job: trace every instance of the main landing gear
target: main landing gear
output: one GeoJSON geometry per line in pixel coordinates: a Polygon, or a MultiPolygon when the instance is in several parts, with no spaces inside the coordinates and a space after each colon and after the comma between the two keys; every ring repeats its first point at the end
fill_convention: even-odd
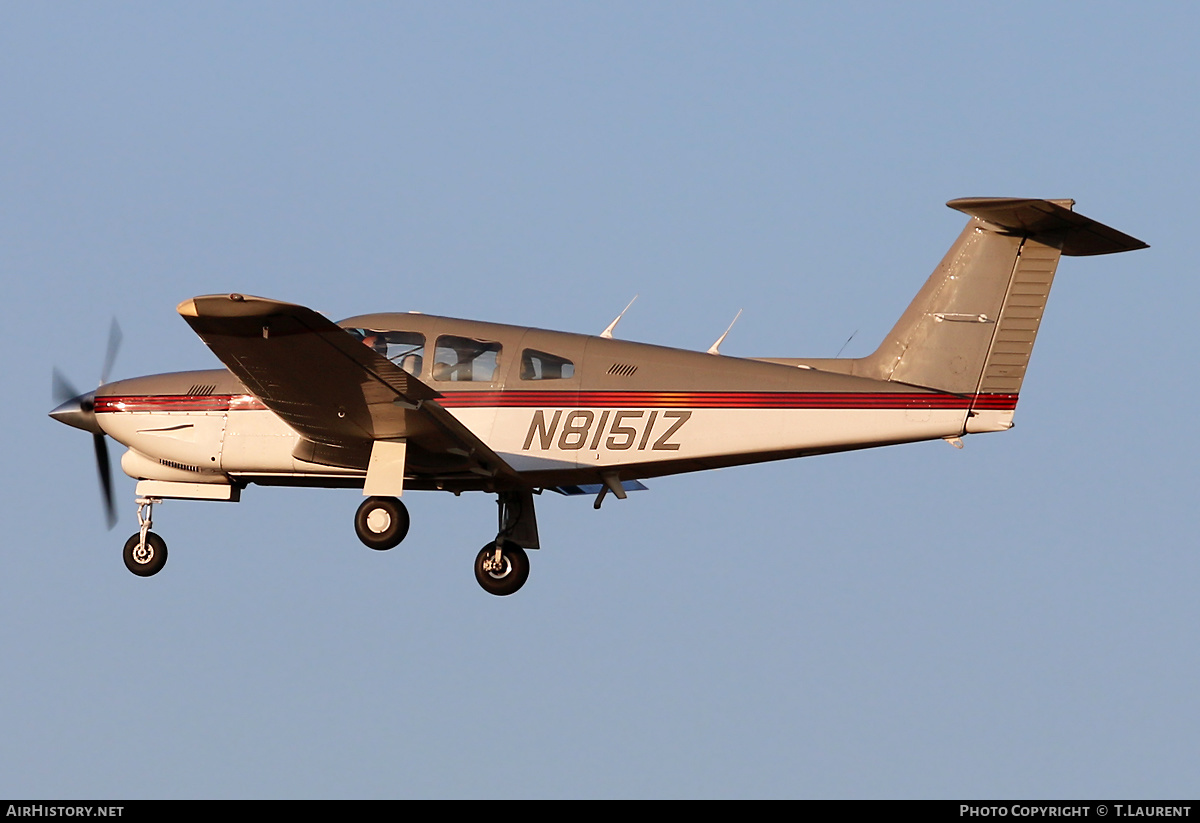
{"type": "Polygon", "coordinates": [[[512,541],[498,539],[483,547],[477,555],[474,567],[477,580],[482,588],[493,595],[502,596],[513,594],[521,588],[527,580],[529,572],[529,563],[527,555],[522,548],[512,541]]]}
{"type": "Polygon", "coordinates": [[[528,578],[530,566],[525,548],[537,549],[539,544],[532,494],[530,490],[498,492],[498,531],[496,539],[482,548],[476,558],[474,567],[477,580],[482,588],[493,595],[502,596],[513,594],[523,586],[528,578]]]}
{"type": "Polygon", "coordinates": [[[404,504],[398,498],[373,496],[366,499],[357,510],[354,523],[356,533],[363,544],[372,549],[381,551],[390,549],[401,543],[406,536],[410,526],[410,517],[404,504]]]}
{"type": "MultiPolygon", "coordinates": [[[[498,596],[513,594],[521,588],[528,578],[530,565],[525,548],[538,548],[538,538],[531,490],[499,492],[499,520],[497,538],[482,548],[476,557],[474,567],[477,580],[485,591],[498,596]]],[[[403,503],[395,497],[372,496],[363,501],[356,513],[354,521],[356,534],[364,545],[375,550],[388,550],[398,545],[407,535],[410,524],[409,514],[403,503]]]]}
{"type": "Polygon", "coordinates": [[[152,525],[151,517],[153,505],[162,500],[158,498],[138,497],[137,501],[138,505],[137,517],[140,527],[138,532],[131,536],[125,544],[123,554],[125,564],[129,571],[141,577],[149,577],[161,571],[167,560],[167,547],[165,541],[158,535],[148,530],[152,525]]]}

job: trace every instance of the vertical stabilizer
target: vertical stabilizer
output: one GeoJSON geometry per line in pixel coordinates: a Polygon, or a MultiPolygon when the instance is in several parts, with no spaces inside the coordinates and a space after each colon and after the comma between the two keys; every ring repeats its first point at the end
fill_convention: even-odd
{"type": "MultiPolygon", "coordinates": [[[[864,359],[873,377],[964,394],[975,393],[1025,238],[989,230],[983,220],[972,219],[875,353],[864,359]]],[[[1057,250],[1052,261],[1057,264],[1057,250]]]]}
{"type": "Polygon", "coordinates": [[[1073,201],[1030,200],[1010,198],[972,198],[951,201],[948,205],[972,216],[967,226],[875,353],[855,363],[852,372],[869,377],[975,396],[966,432],[994,431],[1009,428],[1060,256],[1102,254],[1145,248],[1146,244],[1072,211],[1073,201]]]}

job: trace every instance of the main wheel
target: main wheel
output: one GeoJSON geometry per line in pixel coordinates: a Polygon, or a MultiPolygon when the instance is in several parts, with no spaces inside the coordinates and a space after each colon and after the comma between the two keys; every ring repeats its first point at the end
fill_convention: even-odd
{"type": "Polygon", "coordinates": [[[388,550],[401,543],[409,531],[410,519],[406,507],[399,499],[391,497],[370,497],[361,504],[355,516],[355,530],[362,543],[375,550],[388,550]]]}
{"type": "Polygon", "coordinates": [[[146,536],[145,547],[140,547],[140,533],[136,533],[129,538],[124,547],[123,556],[125,564],[129,571],[138,576],[147,577],[154,575],[162,570],[167,560],[167,547],[165,542],[159,535],[149,531],[146,536]]]}
{"type": "Polygon", "coordinates": [[[529,572],[529,561],[524,549],[509,540],[502,543],[500,561],[496,562],[496,547],[494,542],[488,544],[480,550],[475,562],[475,572],[478,582],[484,590],[494,595],[503,596],[512,594],[519,590],[527,580],[529,572]]]}

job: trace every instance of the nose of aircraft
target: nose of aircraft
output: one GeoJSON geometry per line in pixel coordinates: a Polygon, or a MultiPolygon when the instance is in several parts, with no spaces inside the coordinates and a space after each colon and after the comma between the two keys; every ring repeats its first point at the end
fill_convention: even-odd
{"type": "MultiPolygon", "coordinates": [[[[73,427],[92,433],[96,461],[108,526],[110,530],[117,520],[113,500],[111,469],[105,433],[98,423],[95,412],[95,391],[72,397],[53,409],[49,414],[54,419],[73,427]]],[[[68,385],[56,374],[56,382],[60,387],[68,385]]]]}
{"type": "Polygon", "coordinates": [[[95,392],[89,392],[72,398],[64,402],[49,412],[49,416],[67,425],[99,435],[105,434],[97,422],[94,409],[95,405],[95,392]]]}

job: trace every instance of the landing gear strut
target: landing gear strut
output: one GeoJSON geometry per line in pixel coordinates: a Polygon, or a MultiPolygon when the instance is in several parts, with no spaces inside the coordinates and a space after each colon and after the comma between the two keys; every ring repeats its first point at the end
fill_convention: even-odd
{"type": "Polygon", "coordinates": [[[524,548],[537,549],[539,542],[532,493],[531,489],[498,492],[498,533],[496,539],[482,548],[477,556],[474,567],[477,580],[484,590],[494,595],[501,596],[513,594],[523,586],[529,575],[529,560],[524,548]]]}
{"type": "Polygon", "coordinates": [[[410,521],[408,510],[398,498],[373,496],[364,501],[358,509],[355,518],[355,530],[360,540],[368,547],[380,551],[390,549],[401,543],[409,531],[410,521]]]}
{"type": "Polygon", "coordinates": [[[155,503],[161,502],[161,498],[139,497],[137,501],[138,505],[137,517],[140,527],[139,532],[131,536],[124,546],[123,556],[126,567],[134,574],[143,577],[149,577],[161,571],[167,560],[167,546],[162,538],[149,530],[152,525],[152,508],[155,503]]]}

